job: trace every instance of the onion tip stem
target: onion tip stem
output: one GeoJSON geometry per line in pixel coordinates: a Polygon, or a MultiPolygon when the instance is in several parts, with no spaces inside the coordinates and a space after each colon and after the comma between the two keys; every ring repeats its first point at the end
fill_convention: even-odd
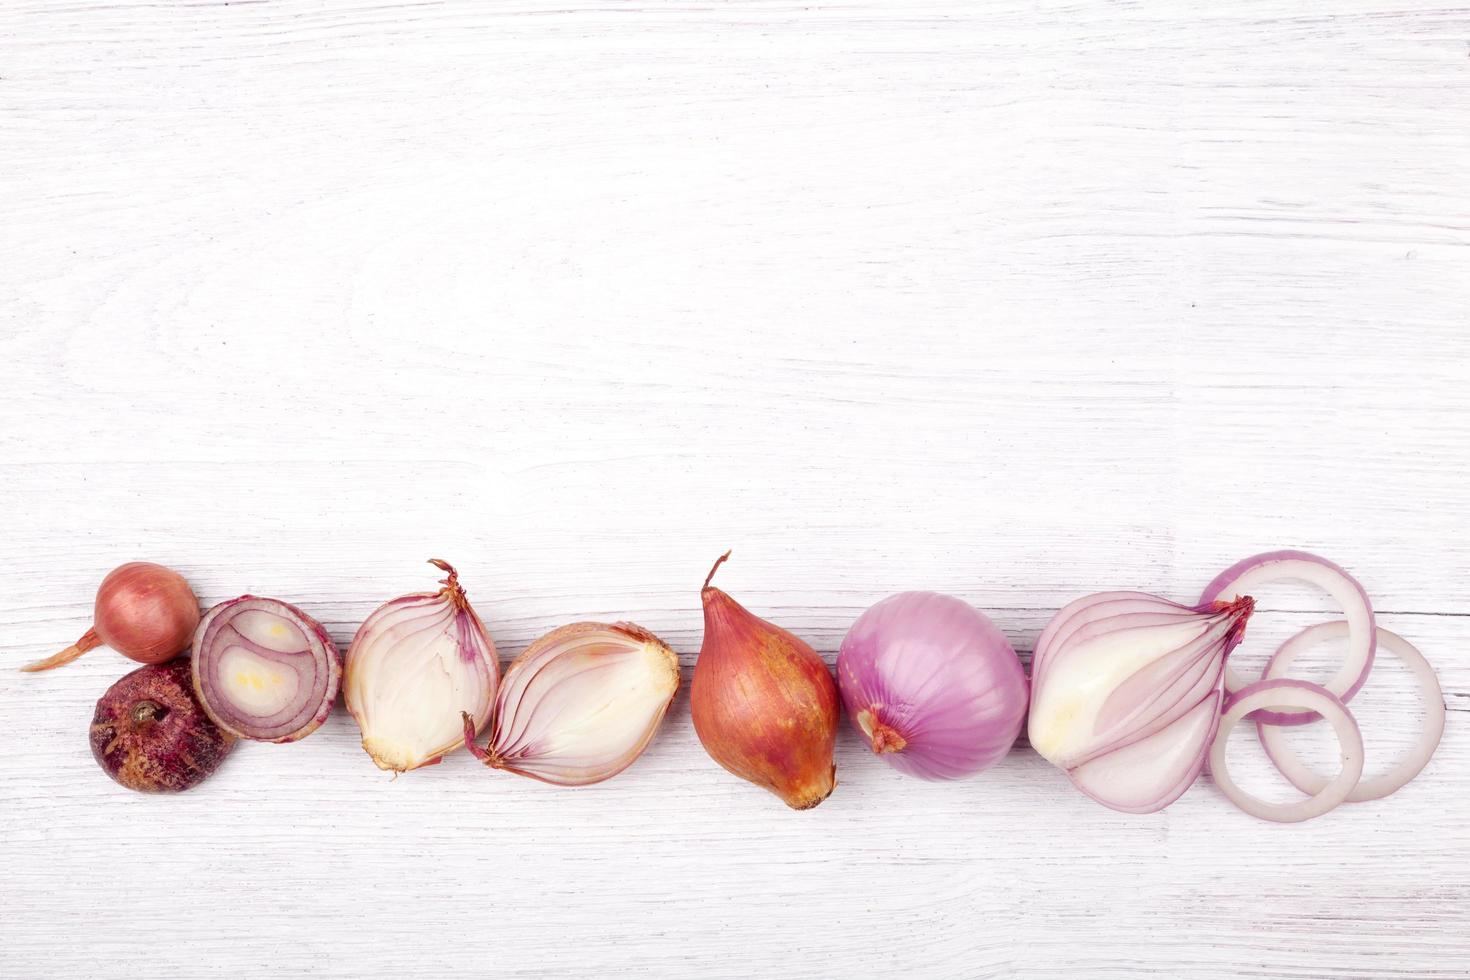
{"type": "Polygon", "coordinates": [[[101,645],[102,641],[93,628],[89,630],[78,641],[56,654],[31,663],[19,668],[20,672],[28,673],[46,671],[69,663],[77,659],[87,652],[101,645]]]}
{"type": "Polygon", "coordinates": [[[731,550],[727,550],[726,552],[716,559],[703,585],[702,589],[708,589],[715,573],[718,569],[731,555],[731,550]]]}

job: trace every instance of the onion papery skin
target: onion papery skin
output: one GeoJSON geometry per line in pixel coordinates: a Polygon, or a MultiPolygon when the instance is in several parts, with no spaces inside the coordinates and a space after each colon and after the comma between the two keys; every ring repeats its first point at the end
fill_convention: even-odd
{"type": "Polygon", "coordinates": [[[193,687],[204,709],[218,726],[239,738],[276,743],[299,741],[319,728],[331,712],[339,690],[343,671],[341,654],[322,625],[294,605],[276,599],[246,595],[213,606],[202,619],[195,634],[191,663],[193,687]]]}
{"type": "Polygon", "coordinates": [[[696,733],[709,755],[728,771],[774,793],[793,809],[804,810],[817,806],[831,794],[835,785],[834,747],[839,715],[839,692],[825,663],[811,646],[785,630],[755,616],[721,590],[708,584],[727,554],[717,561],[701,593],[704,616],[704,637],[691,684],[691,713],[696,733]]]}
{"type": "Polygon", "coordinates": [[[99,585],[94,602],[93,626],[66,650],[20,668],[25,672],[39,672],[59,667],[104,644],[132,660],[142,663],[159,663],[167,661],[188,649],[200,619],[198,600],[183,576],[164,566],[148,562],[129,562],[112,570],[99,585]]]}
{"type": "Polygon", "coordinates": [[[650,744],[679,686],[679,661],[673,650],[650,631],[631,623],[580,622],[561,627],[537,639],[509,666],[497,693],[490,743],[484,750],[474,744],[473,719],[465,718],[464,741],[472,753],[490,766],[559,786],[574,787],[595,784],[625,771],[650,744]]]}
{"type": "Polygon", "coordinates": [[[88,736],[93,756],[109,777],[130,790],[151,793],[182,792],[199,784],[216,770],[235,744],[234,737],[214,724],[197,700],[192,686],[189,660],[182,658],[165,663],[138,668],[116,681],[98,701],[88,736]]]}
{"type": "MultiPolygon", "coordinates": [[[[1200,602],[1207,603],[1231,599],[1250,589],[1274,581],[1297,580],[1312,584],[1333,596],[1341,605],[1350,629],[1350,649],[1342,666],[1323,686],[1346,705],[1366,681],[1373,666],[1377,643],[1376,622],[1370,599],[1360,583],[1342,567],[1320,556],[1296,550],[1278,550],[1243,559],[1216,576],[1203,591],[1200,602]]],[[[1317,714],[1308,711],[1258,710],[1249,720],[1283,726],[1303,725],[1316,720],[1317,714]]],[[[1227,696],[1243,689],[1250,682],[1227,664],[1224,685],[1227,696]]]]}
{"type": "Polygon", "coordinates": [[[1042,661],[1034,667],[1028,733],[1033,749],[1063,770],[1084,793],[1110,808],[1131,813],[1155,812],[1177,799],[1198,777],[1217,726],[1225,659],[1241,640],[1254,603],[1250,597],[1193,608],[1142,593],[1104,593],[1071,604],[1059,612],[1038,642],[1042,661]]]}
{"type": "Polygon", "coordinates": [[[464,744],[462,715],[468,714],[476,733],[487,724],[493,711],[499,678],[498,656],[492,639],[461,588],[453,567],[437,559],[430,562],[448,573],[439,592],[410,594],[387,602],[372,613],[357,632],[347,651],[343,686],[346,706],[362,731],[362,746],[380,769],[399,773],[435,763],[464,744]]]}
{"type": "Polygon", "coordinates": [[[970,777],[999,761],[1013,745],[1027,716],[1028,684],[1018,656],[1001,631],[988,618],[961,599],[932,592],[905,592],[886,598],[864,612],[843,639],[837,662],[838,686],[850,720],[876,754],[900,771],[929,781],[970,777]]]}

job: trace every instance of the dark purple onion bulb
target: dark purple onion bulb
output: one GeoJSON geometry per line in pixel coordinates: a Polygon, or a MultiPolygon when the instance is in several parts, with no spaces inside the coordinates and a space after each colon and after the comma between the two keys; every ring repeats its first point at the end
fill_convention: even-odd
{"type": "Polygon", "coordinates": [[[139,792],[180,792],[194,787],[215,771],[236,741],[210,721],[193,695],[189,660],[180,658],[161,664],[144,666],[124,676],[112,685],[98,701],[90,730],[91,751],[102,769],[119,784],[139,792]]]}

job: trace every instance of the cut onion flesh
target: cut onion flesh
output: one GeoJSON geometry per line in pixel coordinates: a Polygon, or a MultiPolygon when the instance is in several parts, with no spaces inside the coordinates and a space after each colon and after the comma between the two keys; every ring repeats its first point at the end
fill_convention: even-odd
{"type": "Polygon", "coordinates": [[[1325,814],[1347,799],[1360,780],[1364,760],[1363,745],[1356,721],[1339,698],[1323,686],[1300,680],[1278,678],[1258,681],[1245,687],[1229,699],[1209,751],[1209,765],[1213,780],[1225,795],[1242,810],[1259,818],[1282,823],[1299,822],[1325,814]],[[1247,715],[1261,709],[1293,709],[1325,717],[1332,725],[1339,741],[1342,769],[1316,793],[1305,799],[1288,803],[1269,802],[1244,791],[1228,776],[1226,749],[1231,730],[1247,715]]]}
{"type": "MultiPolygon", "coordinates": [[[[1403,661],[1415,676],[1427,712],[1420,735],[1407,755],[1385,773],[1360,780],[1346,798],[1346,802],[1364,802],[1386,797],[1406,784],[1419,774],[1436,751],[1444,730],[1446,712],[1441,688],[1434,671],[1416,647],[1398,635],[1382,627],[1376,627],[1377,647],[1388,651],[1403,661]]],[[[1304,793],[1320,793],[1329,783],[1328,779],[1305,765],[1291,747],[1281,727],[1258,721],[1257,731],[1266,753],[1288,781],[1304,793]]],[[[1313,625],[1285,642],[1265,669],[1267,679],[1281,676],[1299,653],[1317,644],[1350,636],[1350,626],[1345,620],[1313,625]]]]}
{"type": "Polygon", "coordinates": [[[238,737],[271,742],[293,742],[311,733],[326,719],[335,700],[341,680],[341,657],[323,627],[296,607],[278,600],[247,595],[219,604],[207,612],[197,628],[193,644],[191,669],[195,692],[206,713],[217,726],[238,737]]]}
{"type": "MultiPolygon", "coordinates": [[[[1256,594],[1262,584],[1287,580],[1299,580],[1318,587],[1333,597],[1341,605],[1349,627],[1350,641],[1347,655],[1336,673],[1321,686],[1345,704],[1363,686],[1372,667],[1376,646],[1375,623],[1370,602],[1363,588],[1345,569],[1323,558],[1300,551],[1276,551],[1244,559],[1220,574],[1206,587],[1201,597],[1201,603],[1232,599],[1245,594],[1256,594]]],[[[1275,709],[1256,711],[1251,720],[1281,726],[1301,725],[1316,720],[1317,715],[1309,711],[1285,711],[1275,709]]],[[[1225,676],[1226,694],[1240,693],[1250,682],[1227,662],[1225,676]]]]}
{"type": "Polygon", "coordinates": [[[1220,693],[1218,691],[1160,731],[1071,769],[1068,774],[1075,785],[1091,798],[1115,810],[1132,813],[1150,813],[1166,807],[1183,794],[1199,775],[1204,761],[1204,747],[1209,743],[1219,716],[1220,693]]]}

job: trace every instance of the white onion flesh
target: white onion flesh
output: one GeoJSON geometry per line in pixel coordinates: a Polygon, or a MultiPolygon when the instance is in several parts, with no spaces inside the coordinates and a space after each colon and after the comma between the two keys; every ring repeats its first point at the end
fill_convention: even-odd
{"type": "Polygon", "coordinates": [[[582,786],[606,779],[628,767],[648,746],[679,684],[678,661],[673,651],[653,634],[632,624],[577,623],[555,630],[533,643],[508,669],[498,697],[490,745],[485,749],[471,748],[486,764],[562,786],[582,786]]]}
{"type": "Polygon", "coordinates": [[[348,649],[343,687],[347,706],[362,731],[362,745],[379,768],[399,772],[434,763],[463,745],[463,714],[471,718],[476,732],[488,722],[494,705],[499,669],[494,644],[450,570],[444,591],[400,597],[378,608],[362,625],[348,649]]]}

